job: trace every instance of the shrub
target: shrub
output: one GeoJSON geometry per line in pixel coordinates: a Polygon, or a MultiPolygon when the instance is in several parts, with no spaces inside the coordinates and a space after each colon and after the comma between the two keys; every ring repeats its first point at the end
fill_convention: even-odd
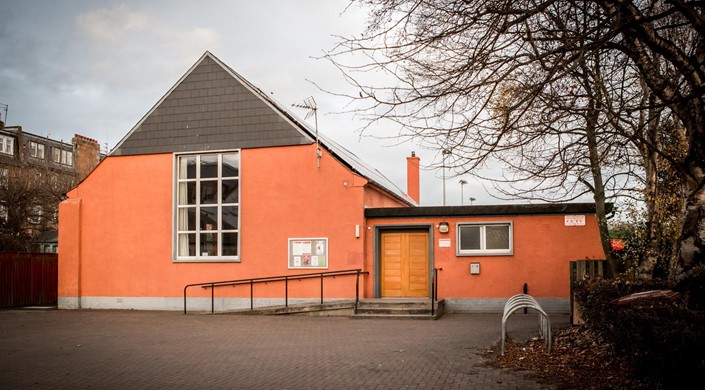
{"type": "Polygon", "coordinates": [[[575,297],[581,308],[581,314],[587,326],[611,345],[618,354],[629,357],[635,379],[660,387],[671,388],[694,382],[705,372],[705,313],[688,309],[683,300],[669,301],[654,298],[640,300],[626,306],[613,306],[612,301],[617,298],[637,292],[668,288],[663,281],[653,280],[636,282],[619,279],[611,280],[591,279],[578,283],[575,290],[575,297]]]}

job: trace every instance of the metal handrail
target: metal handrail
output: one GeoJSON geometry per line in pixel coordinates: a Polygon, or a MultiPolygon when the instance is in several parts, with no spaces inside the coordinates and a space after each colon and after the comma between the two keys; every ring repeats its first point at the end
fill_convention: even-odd
{"type": "Polygon", "coordinates": [[[250,284],[250,310],[254,309],[253,284],[285,281],[285,306],[288,307],[288,280],[299,280],[315,278],[320,278],[320,291],[321,295],[320,300],[323,305],[323,279],[327,277],[331,277],[351,275],[356,275],[356,284],[355,313],[357,313],[359,302],[359,283],[360,275],[366,275],[370,272],[364,272],[360,269],[353,269],[349,270],[331,271],[290,275],[286,275],[254,278],[197,283],[189,284],[184,287],[184,314],[187,314],[187,289],[190,287],[201,287],[205,289],[211,288],[211,313],[214,313],[214,291],[216,287],[234,286],[246,284],[250,284]]]}
{"type": "Polygon", "coordinates": [[[440,268],[433,268],[433,273],[431,281],[432,285],[431,286],[432,297],[431,298],[431,315],[434,316],[435,314],[435,302],[437,301],[438,297],[438,271],[442,271],[444,269],[440,268]]]}

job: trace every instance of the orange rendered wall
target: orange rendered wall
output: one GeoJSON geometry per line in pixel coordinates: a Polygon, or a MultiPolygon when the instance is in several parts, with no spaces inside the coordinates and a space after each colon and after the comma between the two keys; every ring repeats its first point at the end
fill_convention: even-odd
{"type": "MultiPolygon", "coordinates": [[[[439,273],[439,298],[507,298],[522,292],[524,283],[528,283],[528,293],[537,298],[569,298],[569,264],[570,260],[605,259],[600,242],[595,215],[586,215],[586,225],[577,227],[565,227],[563,215],[534,215],[528,216],[471,217],[453,218],[421,218],[371,219],[367,221],[366,238],[367,267],[373,267],[375,259],[373,240],[376,226],[395,225],[433,225],[432,244],[434,267],[443,269],[439,273]],[[513,221],[513,256],[456,256],[456,223],[461,222],[487,222],[492,221],[513,221]],[[447,234],[438,233],[437,224],[442,221],[449,221],[450,229],[447,234]],[[469,268],[471,262],[480,263],[480,275],[471,275],[469,268]],[[450,247],[439,247],[439,239],[451,239],[450,247]]],[[[366,292],[373,294],[373,281],[370,277],[366,282],[366,292]]]]}
{"type": "MultiPolygon", "coordinates": [[[[288,238],[328,238],[329,270],[361,268],[364,256],[364,223],[363,204],[367,198],[386,205],[388,195],[381,193],[366,194],[369,188],[365,179],[353,173],[324,151],[320,168],[316,168],[315,145],[276,148],[246,149],[241,151],[241,239],[240,262],[222,263],[174,263],[172,259],[173,155],[167,154],[115,157],[107,157],[89,177],[70,193],[60,217],[62,244],[60,259],[66,266],[60,268],[59,290],[70,297],[80,290],[80,296],[107,297],[181,297],[186,284],[201,282],[312,272],[317,270],[288,270],[288,238]],[[360,225],[361,237],[355,238],[355,225],[360,225]],[[80,235],[69,234],[80,224],[80,235]],[[64,246],[64,239],[74,244],[64,246]]],[[[354,276],[326,280],[325,293],[327,297],[349,297],[354,294],[354,276]]],[[[308,281],[291,283],[290,297],[316,297],[319,293],[319,283],[308,281]]],[[[283,297],[283,284],[255,286],[255,297],[283,297]]],[[[249,297],[249,286],[216,290],[218,297],[249,297]]],[[[195,289],[189,291],[189,297],[210,296],[210,291],[195,289]]]]}

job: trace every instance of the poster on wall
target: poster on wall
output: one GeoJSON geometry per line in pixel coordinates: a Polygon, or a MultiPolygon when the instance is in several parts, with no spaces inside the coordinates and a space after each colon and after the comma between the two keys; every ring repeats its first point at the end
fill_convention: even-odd
{"type": "Polygon", "coordinates": [[[294,269],[320,268],[324,269],[328,268],[328,238],[289,238],[288,243],[289,263],[287,268],[294,269]]]}

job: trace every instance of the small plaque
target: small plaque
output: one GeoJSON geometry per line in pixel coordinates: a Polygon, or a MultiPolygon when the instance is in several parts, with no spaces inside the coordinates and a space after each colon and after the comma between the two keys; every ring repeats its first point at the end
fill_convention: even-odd
{"type": "Polygon", "coordinates": [[[447,248],[451,247],[451,240],[449,239],[439,239],[439,247],[443,248],[447,248]]]}
{"type": "Polygon", "coordinates": [[[585,217],[585,215],[568,215],[564,216],[564,225],[567,226],[585,226],[586,222],[585,217]]]}

